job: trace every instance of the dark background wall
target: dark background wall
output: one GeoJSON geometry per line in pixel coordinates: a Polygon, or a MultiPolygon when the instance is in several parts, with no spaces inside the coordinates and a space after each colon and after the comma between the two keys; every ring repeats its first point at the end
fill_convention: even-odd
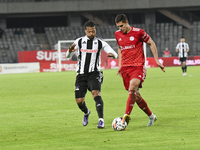
{"type": "Polygon", "coordinates": [[[1,3],[0,8],[0,14],[4,14],[23,13],[37,13],[58,12],[62,12],[93,11],[105,11],[113,10],[111,11],[117,10],[115,11],[122,10],[126,10],[153,9],[174,8],[192,7],[196,7],[200,6],[200,1],[198,0],[190,0],[192,1],[184,0],[167,0],[169,1],[163,0],[123,0],[125,1],[119,0],[80,0],[50,1],[44,1],[46,2],[41,1],[37,2],[38,1],[29,2],[23,1],[25,2],[16,1],[16,2],[13,0],[13,2],[1,3]]]}

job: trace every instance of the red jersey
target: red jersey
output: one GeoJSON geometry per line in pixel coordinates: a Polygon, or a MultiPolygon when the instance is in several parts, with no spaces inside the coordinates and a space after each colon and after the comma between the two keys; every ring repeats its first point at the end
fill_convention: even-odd
{"type": "Polygon", "coordinates": [[[167,52],[165,49],[164,54],[165,55],[170,55],[170,51],[168,50],[167,52]]]}
{"type": "Polygon", "coordinates": [[[125,34],[119,30],[115,32],[115,37],[119,46],[120,46],[121,50],[121,66],[143,66],[145,62],[145,58],[143,50],[143,42],[147,42],[148,41],[150,37],[144,30],[139,28],[131,27],[132,28],[130,32],[126,34],[125,34]]]}

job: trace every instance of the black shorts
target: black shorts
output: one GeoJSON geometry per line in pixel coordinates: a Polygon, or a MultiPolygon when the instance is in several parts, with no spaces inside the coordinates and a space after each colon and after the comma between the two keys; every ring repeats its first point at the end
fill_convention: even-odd
{"type": "Polygon", "coordinates": [[[87,94],[87,88],[90,91],[97,90],[101,91],[101,86],[103,82],[103,72],[101,71],[97,72],[94,72],[86,74],[79,74],[76,76],[75,89],[75,96],[76,98],[80,98],[85,97],[86,92],[87,94]]]}
{"type": "Polygon", "coordinates": [[[182,63],[187,60],[187,57],[180,57],[179,59],[181,63],[182,63]]]}

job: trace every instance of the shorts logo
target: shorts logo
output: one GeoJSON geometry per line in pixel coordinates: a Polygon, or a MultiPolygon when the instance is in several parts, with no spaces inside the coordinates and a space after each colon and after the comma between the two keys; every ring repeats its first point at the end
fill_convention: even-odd
{"type": "Polygon", "coordinates": [[[99,77],[95,78],[100,82],[102,82],[103,78],[103,75],[100,71],[99,73],[99,77]]]}
{"type": "Polygon", "coordinates": [[[130,38],[130,41],[133,41],[134,39],[134,37],[132,35],[130,38]]]}
{"type": "Polygon", "coordinates": [[[79,90],[79,86],[76,86],[75,89],[75,91],[79,90]]]}
{"type": "Polygon", "coordinates": [[[137,76],[141,78],[142,76],[141,75],[137,76]]]}

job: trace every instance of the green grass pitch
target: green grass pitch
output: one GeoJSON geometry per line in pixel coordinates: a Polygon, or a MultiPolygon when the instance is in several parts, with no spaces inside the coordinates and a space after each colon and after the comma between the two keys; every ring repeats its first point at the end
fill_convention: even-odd
{"type": "Polygon", "coordinates": [[[128,95],[123,86],[122,79],[116,75],[117,70],[104,70],[104,82],[102,86],[102,97],[104,101],[104,109],[105,129],[97,129],[98,120],[97,113],[95,109],[95,103],[89,91],[86,96],[86,103],[91,112],[89,119],[89,123],[86,127],[82,126],[83,113],[79,110],[74,98],[74,84],[76,73],[73,71],[57,73],[44,73],[14,74],[0,75],[0,149],[3,150],[116,150],[120,149],[129,150],[180,150],[185,149],[198,150],[200,147],[200,82],[200,66],[188,66],[188,75],[183,78],[181,67],[166,67],[166,72],[164,73],[158,68],[147,68],[147,76],[141,90],[141,94],[148,104],[150,108],[156,115],[158,119],[152,127],[146,127],[148,123],[148,117],[138,107],[136,103],[131,114],[132,119],[125,131],[114,131],[111,125],[114,118],[118,117],[122,117],[125,111],[126,102],[128,95]]]}

